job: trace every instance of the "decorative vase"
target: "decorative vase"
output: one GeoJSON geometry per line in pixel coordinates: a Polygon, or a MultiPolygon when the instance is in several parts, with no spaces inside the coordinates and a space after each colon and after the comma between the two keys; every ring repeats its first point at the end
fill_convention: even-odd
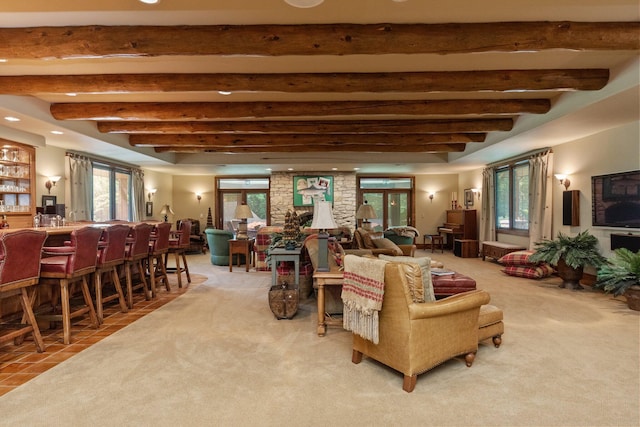
{"type": "Polygon", "coordinates": [[[632,286],[624,294],[626,298],[629,309],[637,311],[640,311],[640,286],[632,286]]]}
{"type": "Polygon", "coordinates": [[[574,268],[566,264],[566,262],[561,258],[558,262],[557,267],[558,275],[563,281],[559,287],[574,290],[582,290],[583,288],[579,282],[583,275],[583,267],[574,268]]]}

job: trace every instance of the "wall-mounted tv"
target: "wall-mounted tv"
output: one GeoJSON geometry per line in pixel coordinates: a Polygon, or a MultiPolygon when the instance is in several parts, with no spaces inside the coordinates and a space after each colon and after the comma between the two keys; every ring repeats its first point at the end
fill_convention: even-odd
{"type": "Polygon", "coordinates": [[[596,176],[592,176],[592,222],[593,226],[600,226],[634,228],[640,228],[640,170],[632,171],[596,176]]]}

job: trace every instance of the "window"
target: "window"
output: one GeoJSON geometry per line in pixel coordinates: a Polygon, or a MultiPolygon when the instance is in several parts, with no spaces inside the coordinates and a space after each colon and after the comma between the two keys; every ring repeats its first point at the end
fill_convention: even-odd
{"type": "Polygon", "coordinates": [[[246,203],[251,209],[255,217],[248,219],[248,226],[249,234],[252,238],[259,227],[267,225],[268,215],[270,211],[269,198],[269,194],[270,182],[268,177],[264,178],[253,178],[217,178],[217,224],[218,228],[236,231],[239,222],[235,217],[235,209],[238,204],[246,203]]]}
{"type": "Polygon", "coordinates": [[[93,203],[92,220],[100,222],[114,219],[131,220],[131,181],[131,172],[117,167],[93,162],[93,203]]]}
{"type": "Polygon", "coordinates": [[[496,226],[498,231],[504,231],[522,234],[528,233],[529,225],[529,163],[526,161],[518,163],[511,164],[497,169],[495,173],[496,199],[496,226]]]}
{"type": "Polygon", "coordinates": [[[393,226],[409,226],[414,224],[413,217],[412,208],[414,193],[414,179],[411,177],[363,177],[358,179],[358,206],[366,201],[374,208],[377,218],[366,219],[372,222],[371,226],[376,231],[382,231],[393,226]]]}

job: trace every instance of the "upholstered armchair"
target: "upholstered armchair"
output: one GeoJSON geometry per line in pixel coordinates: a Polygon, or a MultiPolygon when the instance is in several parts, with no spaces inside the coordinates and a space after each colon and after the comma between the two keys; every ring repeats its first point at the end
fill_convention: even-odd
{"type": "Polygon", "coordinates": [[[419,295],[416,290],[423,286],[421,266],[411,263],[388,262],[385,267],[384,276],[384,293],[382,307],[379,313],[379,341],[377,345],[353,333],[353,344],[352,363],[361,363],[363,354],[404,374],[403,389],[409,393],[415,388],[417,375],[427,371],[456,356],[464,356],[467,367],[472,365],[478,346],[478,322],[480,306],[489,302],[491,296],[485,291],[479,290],[458,294],[444,299],[431,302],[415,302],[419,295]]]}
{"type": "Polygon", "coordinates": [[[210,260],[212,265],[225,266],[229,265],[229,240],[233,239],[234,235],[232,231],[208,228],[205,231],[210,252],[210,260]]]}
{"type": "Polygon", "coordinates": [[[414,256],[416,248],[416,245],[410,244],[402,244],[398,245],[386,238],[382,232],[369,232],[361,228],[355,230],[353,236],[356,249],[361,249],[371,250],[371,253],[376,256],[383,254],[387,255],[414,256]]]}

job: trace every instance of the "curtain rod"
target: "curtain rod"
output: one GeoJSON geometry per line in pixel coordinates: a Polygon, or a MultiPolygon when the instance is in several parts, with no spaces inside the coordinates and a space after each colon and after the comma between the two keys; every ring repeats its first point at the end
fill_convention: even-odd
{"type": "Polygon", "coordinates": [[[486,167],[493,167],[500,166],[511,163],[515,161],[524,160],[532,156],[548,151],[552,151],[550,146],[544,148],[535,150],[516,156],[496,162],[487,165],[486,167]]]}
{"type": "Polygon", "coordinates": [[[88,160],[108,166],[114,167],[118,167],[129,170],[134,171],[138,171],[142,172],[142,169],[136,166],[123,163],[114,162],[112,161],[79,153],[68,151],[64,155],[74,158],[80,158],[88,160]]]}

